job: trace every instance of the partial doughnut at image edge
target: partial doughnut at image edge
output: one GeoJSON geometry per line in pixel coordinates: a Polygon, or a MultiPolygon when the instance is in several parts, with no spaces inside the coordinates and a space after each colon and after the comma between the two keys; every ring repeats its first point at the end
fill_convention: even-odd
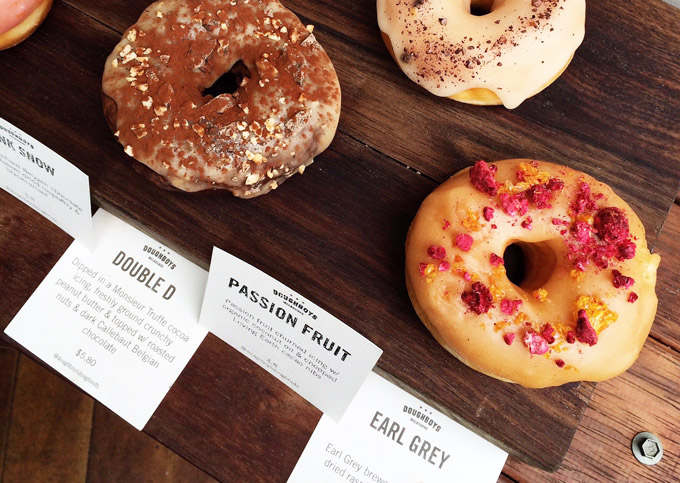
{"type": "Polygon", "coordinates": [[[559,77],[571,61],[585,34],[586,0],[377,0],[377,13],[379,29],[390,54],[407,77],[436,96],[447,97],[460,102],[477,105],[503,105],[510,109],[516,108],[525,100],[543,90],[559,77]]]}

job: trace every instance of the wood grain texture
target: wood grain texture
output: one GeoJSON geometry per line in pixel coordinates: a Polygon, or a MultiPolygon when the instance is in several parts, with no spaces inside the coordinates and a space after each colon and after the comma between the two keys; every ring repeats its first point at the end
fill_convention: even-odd
{"type": "Polygon", "coordinates": [[[14,391],[18,358],[18,353],[15,349],[7,347],[0,340],[0,482],[4,471],[4,463],[8,436],[11,420],[11,413],[14,391]]]}
{"type": "Polygon", "coordinates": [[[640,357],[630,370],[617,378],[599,383],[569,451],[557,473],[551,474],[543,472],[510,458],[504,469],[504,473],[519,481],[563,482],[600,481],[646,481],[669,482],[676,481],[680,470],[680,405],[678,390],[680,386],[680,354],[649,338],[640,357]],[[650,467],[637,462],[632,453],[630,446],[633,436],[642,431],[648,431],[659,436],[664,448],[664,456],[658,464],[650,467]]]}
{"type": "Polygon", "coordinates": [[[71,482],[84,481],[86,473],[92,415],[93,402],[91,398],[61,378],[52,376],[49,371],[25,356],[21,356],[18,367],[11,421],[6,446],[3,481],[9,483],[32,481],[71,482]]]}
{"type": "MultiPolygon", "coordinates": [[[[296,176],[271,195],[247,203],[225,193],[205,193],[192,196],[161,191],[137,176],[106,126],[98,97],[104,60],[120,35],[148,4],[145,0],[104,2],[58,1],[44,25],[27,42],[0,54],[0,115],[33,135],[88,173],[95,201],[206,267],[213,244],[224,248],[304,294],[385,349],[380,367],[410,386],[438,408],[544,468],[555,468],[568,446],[593,387],[589,383],[533,392],[488,379],[462,366],[435,343],[413,313],[403,286],[403,241],[409,223],[421,200],[441,179],[479,158],[498,159],[524,155],[566,163],[609,181],[640,213],[653,245],[679,184],[678,133],[672,127],[680,108],[677,92],[678,53],[677,30],[668,29],[679,15],[660,2],[632,1],[637,17],[612,0],[589,3],[588,38],[571,67],[554,85],[513,112],[498,108],[480,109],[434,98],[406,80],[389,57],[378,35],[373,2],[294,1],[287,4],[318,27],[318,38],[327,49],[340,75],[345,97],[339,133],[331,148],[302,177],[296,176]],[[530,413],[540,431],[511,417],[530,413]],[[427,175],[421,176],[403,166],[408,165],[427,175]]],[[[301,434],[311,429],[318,414],[302,404],[287,402],[286,388],[215,341],[204,344],[196,356],[205,364],[221,361],[226,374],[216,375],[209,367],[195,366],[192,379],[182,377],[146,430],[214,475],[240,475],[248,463],[262,470],[262,479],[283,470],[262,463],[272,452],[253,439],[252,448],[232,448],[237,443],[222,443],[220,430],[242,431],[256,425],[255,435],[269,435],[270,420],[238,421],[234,427],[215,424],[220,412],[231,413],[248,405],[212,391],[218,375],[222,392],[238,381],[233,374],[247,374],[266,385],[248,391],[261,405],[271,404],[262,391],[280,395],[291,410],[277,418],[276,425],[297,430],[294,448],[278,455],[287,469],[301,434]],[[256,456],[250,463],[240,456],[253,450],[256,456]],[[196,414],[182,420],[188,409],[196,414]]],[[[5,300],[4,326],[26,298],[12,292],[5,300]]],[[[13,273],[24,268],[7,255],[0,253],[0,266],[13,273]]],[[[28,269],[44,270],[45,262],[17,253],[28,269]]]]}
{"type": "Polygon", "coordinates": [[[658,281],[656,291],[660,301],[656,319],[652,329],[652,335],[675,349],[676,351],[680,351],[680,309],[680,263],[677,258],[680,253],[680,204],[673,204],[659,238],[655,251],[663,258],[658,273],[658,281]]]}
{"type": "Polygon", "coordinates": [[[321,415],[319,411],[269,374],[250,362],[247,358],[210,333],[147,425],[145,431],[187,458],[221,481],[250,481],[254,482],[285,481],[293,469],[321,415]]]}
{"type": "Polygon", "coordinates": [[[95,403],[90,444],[87,477],[87,483],[109,483],[140,482],[145,481],[171,483],[214,483],[215,480],[149,436],[135,429],[101,404],[95,403]]]}
{"type": "MultiPolygon", "coordinates": [[[[0,314],[7,318],[7,322],[15,315],[21,305],[20,301],[28,298],[61,255],[72,239],[60,229],[48,221],[44,217],[3,190],[0,190],[0,259],[0,280],[7,296],[0,297],[0,314]]],[[[4,116],[0,110],[0,117],[4,116]]]]}

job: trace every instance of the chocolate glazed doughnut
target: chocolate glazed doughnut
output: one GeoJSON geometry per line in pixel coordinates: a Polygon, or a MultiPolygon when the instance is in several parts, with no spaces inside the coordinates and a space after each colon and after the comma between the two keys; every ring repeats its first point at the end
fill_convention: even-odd
{"type": "Polygon", "coordinates": [[[107,121],[127,153],[151,169],[141,168],[158,182],[190,192],[208,189],[228,189],[236,196],[248,198],[266,193],[297,172],[301,173],[332,141],[339,118],[341,95],[337,76],[330,60],[312,33],[313,26],[305,27],[294,14],[276,0],[188,1],[164,0],[151,5],[127,31],[107,59],[102,82],[104,110],[107,121]],[[234,85],[222,88],[228,92],[212,92],[224,80],[234,85]]]}

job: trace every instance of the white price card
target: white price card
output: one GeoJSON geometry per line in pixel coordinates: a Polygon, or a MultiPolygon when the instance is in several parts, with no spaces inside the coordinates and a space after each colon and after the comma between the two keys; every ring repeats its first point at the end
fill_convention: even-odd
{"type": "Polygon", "coordinates": [[[0,118],[0,187],[31,207],[76,239],[91,249],[93,240],[89,182],[88,176],[66,160],[32,137],[0,118]]]}
{"type": "Polygon", "coordinates": [[[199,323],[276,377],[333,419],[338,420],[383,352],[379,348],[345,324],[299,294],[254,267],[214,246],[206,291],[199,323]]]}
{"type": "Polygon", "coordinates": [[[92,253],[76,240],[67,250],[5,330],[7,334],[68,379],[112,410],[139,430],[144,427],[207,333],[197,322],[208,272],[100,208],[93,218],[95,247],[92,253]]]}
{"type": "Polygon", "coordinates": [[[312,481],[363,483],[405,483],[496,482],[507,458],[507,453],[376,374],[371,373],[339,422],[335,422],[323,415],[287,483],[304,483],[312,481]]]}

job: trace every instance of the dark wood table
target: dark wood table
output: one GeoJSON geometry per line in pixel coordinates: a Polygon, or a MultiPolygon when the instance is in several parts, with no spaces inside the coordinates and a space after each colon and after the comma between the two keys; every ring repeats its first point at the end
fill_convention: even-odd
{"type": "MultiPolygon", "coordinates": [[[[99,91],[104,60],[125,30],[148,4],[137,0],[93,5],[78,1],[57,2],[45,23],[27,42],[0,54],[0,115],[60,153],[89,175],[94,202],[134,224],[206,268],[214,244],[257,266],[325,308],[384,349],[378,370],[431,404],[535,466],[553,471],[560,465],[593,392],[594,384],[577,384],[537,391],[502,383],[465,368],[438,346],[413,313],[403,285],[403,244],[408,224],[424,196],[447,176],[479,159],[533,157],[568,164],[609,182],[636,210],[647,228],[650,247],[655,247],[680,183],[680,123],[678,11],[660,1],[620,3],[602,0],[588,5],[587,37],[568,70],[556,83],[515,110],[471,107],[432,97],[407,80],[391,60],[378,34],[373,3],[295,1],[286,4],[311,24],[335,64],[343,90],[343,111],[338,133],[332,145],[303,176],[295,176],[274,193],[252,201],[237,200],[227,193],[184,194],[161,191],[136,174],[103,120],[99,91]],[[521,422],[530,413],[543,431],[529,431],[521,422]]],[[[316,409],[214,336],[208,337],[144,430],[210,474],[224,480],[256,475],[263,481],[283,481],[290,472],[321,414],[316,409]]],[[[3,203],[2,302],[0,325],[6,326],[64,249],[44,222],[23,223],[12,201],[3,203]]],[[[661,354],[665,343],[678,350],[679,331],[668,314],[677,309],[677,295],[662,301],[652,335],[661,354]]],[[[662,265],[659,290],[677,294],[677,279],[662,265]]],[[[513,468],[529,469],[518,462],[513,468]]]]}

